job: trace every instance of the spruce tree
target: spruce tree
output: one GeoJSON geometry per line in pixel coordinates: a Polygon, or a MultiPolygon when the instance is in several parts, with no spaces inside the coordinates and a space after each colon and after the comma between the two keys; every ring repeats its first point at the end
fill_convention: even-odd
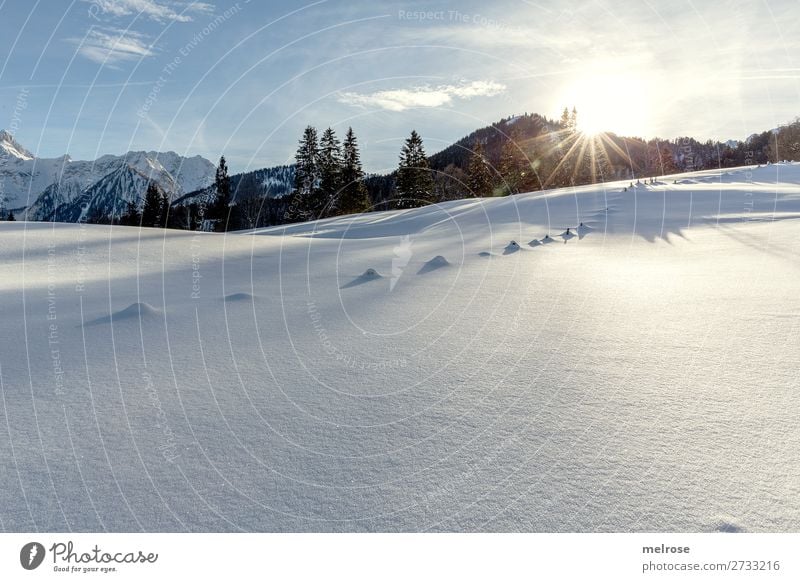
{"type": "Polygon", "coordinates": [[[518,193],[521,180],[522,168],[520,157],[519,147],[512,135],[502,145],[499,168],[502,179],[502,184],[505,194],[514,194],[518,193]]]}
{"type": "Polygon", "coordinates": [[[468,167],[468,185],[471,196],[476,197],[488,196],[492,193],[493,185],[493,176],[485,158],[483,145],[480,140],[476,140],[473,147],[468,167]]]}
{"type": "Polygon", "coordinates": [[[676,173],[678,170],[673,154],[669,147],[666,145],[660,150],[659,157],[659,164],[658,173],[661,175],[676,173]]]}
{"type": "Polygon", "coordinates": [[[401,150],[400,161],[397,176],[397,193],[394,206],[399,209],[419,207],[433,202],[433,179],[428,160],[425,152],[421,138],[414,129],[401,150]]]}
{"type": "Polygon", "coordinates": [[[120,218],[120,224],[127,226],[139,226],[142,218],[138,209],[138,199],[134,200],[131,200],[126,203],[126,210],[120,218]]]}
{"type": "Polygon", "coordinates": [[[343,165],[342,152],[340,143],[332,129],[328,128],[324,131],[320,140],[319,151],[319,168],[320,180],[318,198],[314,204],[319,207],[316,217],[321,217],[325,215],[331,215],[336,213],[336,203],[341,185],[343,165]]]}
{"type": "Polygon", "coordinates": [[[160,197],[159,212],[159,222],[158,226],[164,228],[168,227],[170,211],[170,200],[169,196],[166,192],[162,192],[160,197]]]}
{"type": "Polygon", "coordinates": [[[316,129],[309,125],[304,131],[295,156],[295,174],[293,198],[290,208],[292,210],[290,218],[295,219],[307,220],[317,216],[316,212],[318,208],[318,192],[320,180],[320,161],[319,148],[316,129]]]}
{"type": "Polygon", "coordinates": [[[341,188],[337,205],[340,213],[345,214],[357,213],[366,211],[370,205],[369,197],[363,180],[364,174],[362,167],[356,138],[352,129],[349,128],[343,144],[343,161],[341,177],[341,188]]]}
{"type": "Polygon", "coordinates": [[[8,221],[16,221],[15,214],[14,216],[13,210],[9,210],[9,212],[6,219],[8,221]]]}
{"type": "Polygon", "coordinates": [[[566,107],[564,107],[560,120],[559,124],[562,129],[566,130],[570,130],[571,119],[569,109],[566,107]]]}
{"type": "Polygon", "coordinates": [[[141,219],[141,225],[147,227],[154,227],[158,225],[162,209],[161,194],[158,187],[155,182],[150,182],[147,187],[144,202],[141,219]]]}
{"type": "Polygon", "coordinates": [[[211,219],[215,220],[215,231],[220,232],[227,230],[227,224],[231,201],[230,179],[228,173],[226,161],[223,154],[220,158],[219,164],[216,170],[214,183],[215,197],[211,210],[211,219]]]}

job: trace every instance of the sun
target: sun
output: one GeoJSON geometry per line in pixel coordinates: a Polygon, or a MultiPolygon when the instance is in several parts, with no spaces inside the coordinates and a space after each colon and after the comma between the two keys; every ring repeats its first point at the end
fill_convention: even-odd
{"type": "Polygon", "coordinates": [[[648,89],[646,81],[631,75],[612,73],[605,74],[591,73],[578,77],[566,87],[560,99],[560,107],[569,106],[577,109],[577,129],[583,133],[593,135],[604,132],[612,132],[619,135],[644,137],[649,134],[648,111],[648,89]]]}

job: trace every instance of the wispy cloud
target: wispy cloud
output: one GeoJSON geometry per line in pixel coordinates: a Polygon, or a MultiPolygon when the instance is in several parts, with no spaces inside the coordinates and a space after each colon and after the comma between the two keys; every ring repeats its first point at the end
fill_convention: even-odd
{"type": "Polygon", "coordinates": [[[88,13],[91,18],[99,23],[90,28],[83,39],[71,38],[65,40],[78,46],[78,53],[84,57],[98,63],[112,66],[123,61],[137,60],[155,55],[154,45],[149,42],[147,36],[128,27],[124,31],[120,26],[119,19],[130,17],[162,23],[167,22],[191,22],[197,14],[213,13],[215,6],[209,3],[198,1],[158,0],[81,0],[89,5],[88,13]]]}
{"type": "Polygon", "coordinates": [[[423,86],[406,89],[385,90],[372,93],[345,92],[338,95],[338,101],[349,105],[376,107],[392,111],[403,111],[410,108],[427,107],[438,107],[452,103],[454,99],[470,99],[476,97],[485,97],[497,95],[504,92],[506,87],[498,82],[482,80],[457,85],[423,86]]]}
{"type": "Polygon", "coordinates": [[[115,18],[136,15],[140,15],[157,22],[173,21],[184,22],[192,21],[194,13],[211,13],[215,6],[205,2],[181,2],[161,0],[82,0],[90,4],[89,15],[99,20],[104,17],[109,18],[115,18]]]}
{"type": "Polygon", "coordinates": [[[137,60],[155,55],[151,44],[147,42],[147,37],[140,33],[129,30],[124,30],[111,27],[92,27],[83,39],[67,39],[77,45],[79,54],[97,63],[111,65],[123,61],[137,60]]]}

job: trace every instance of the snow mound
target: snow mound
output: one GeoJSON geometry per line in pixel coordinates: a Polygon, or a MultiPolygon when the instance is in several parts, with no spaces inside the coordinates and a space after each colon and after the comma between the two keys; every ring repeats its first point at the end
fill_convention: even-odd
{"type": "Polygon", "coordinates": [[[363,274],[357,277],[352,281],[339,288],[343,289],[348,288],[364,284],[377,279],[382,279],[383,277],[378,271],[373,268],[367,268],[363,274]]]}
{"type": "Polygon", "coordinates": [[[254,295],[244,292],[239,292],[237,293],[229,294],[224,297],[224,302],[236,302],[251,301],[254,299],[254,295]]]}
{"type": "Polygon", "coordinates": [[[478,253],[478,256],[483,257],[489,257],[493,256],[492,253],[491,253],[487,251],[482,251],[478,253]]]}
{"type": "Polygon", "coordinates": [[[416,274],[424,274],[441,268],[450,266],[449,262],[446,258],[441,255],[437,255],[425,263],[419,270],[416,274]]]}
{"type": "Polygon", "coordinates": [[[572,232],[570,228],[569,228],[562,232],[559,236],[566,241],[571,239],[575,237],[576,235],[572,232]]]}
{"type": "Polygon", "coordinates": [[[537,239],[533,239],[527,244],[532,247],[541,246],[543,243],[537,239]]]}
{"type": "Polygon", "coordinates": [[[98,325],[108,323],[116,323],[134,319],[138,319],[143,320],[152,318],[163,313],[162,311],[147,303],[142,302],[140,303],[134,303],[123,309],[115,312],[110,315],[101,317],[88,322],[84,325],[98,325]]]}
{"type": "Polygon", "coordinates": [[[715,521],[711,529],[712,532],[725,533],[745,533],[746,531],[744,528],[728,518],[720,519],[715,521]]]}
{"type": "Polygon", "coordinates": [[[517,242],[513,240],[512,240],[505,246],[503,254],[506,255],[511,254],[519,251],[521,248],[517,242]]]}
{"type": "Polygon", "coordinates": [[[583,239],[589,233],[595,229],[581,222],[576,230],[578,235],[579,239],[583,239]]]}
{"type": "Polygon", "coordinates": [[[540,240],[541,244],[547,244],[555,242],[555,240],[548,234],[542,239],[540,240]]]}

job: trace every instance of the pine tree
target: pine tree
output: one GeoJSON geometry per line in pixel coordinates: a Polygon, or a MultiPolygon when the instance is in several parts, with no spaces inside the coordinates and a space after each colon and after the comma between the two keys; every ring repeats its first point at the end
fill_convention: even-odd
{"type": "Polygon", "coordinates": [[[159,222],[158,226],[163,228],[167,228],[169,223],[170,211],[170,200],[169,196],[166,192],[162,192],[160,197],[159,212],[159,222]]]}
{"type": "Polygon", "coordinates": [[[319,209],[317,217],[335,214],[336,210],[336,204],[341,185],[343,165],[342,152],[340,143],[332,129],[328,128],[324,131],[320,140],[319,151],[319,168],[320,180],[318,198],[315,202],[319,209]]]}
{"type": "MultiPolygon", "coordinates": [[[[578,156],[581,150],[580,146],[574,148],[576,141],[580,138],[573,132],[569,130],[571,122],[567,122],[566,131],[559,132],[558,138],[555,146],[551,148],[548,155],[551,164],[548,164],[549,172],[545,184],[551,187],[563,187],[573,185],[576,177],[573,172],[579,163],[578,156]]],[[[565,108],[563,113],[569,117],[569,111],[565,108]]],[[[562,118],[561,126],[563,127],[564,114],[562,118]]]]}
{"type": "Polygon", "coordinates": [[[293,197],[291,208],[292,219],[309,219],[317,216],[318,205],[318,192],[320,181],[320,156],[316,129],[309,125],[304,131],[295,156],[295,175],[293,197]]]}
{"type": "Polygon", "coordinates": [[[675,162],[673,154],[670,148],[665,144],[659,153],[659,167],[656,169],[661,176],[678,172],[677,166],[675,162]]]}
{"type": "Polygon", "coordinates": [[[147,187],[144,202],[141,219],[141,225],[147,227],[154,227],[158,226],[162,209],[161,194],[158,187],[155,182],[150,182],[147,187]]]}
{"type": "Polygon", "coordinates": [[[103,210],[97,205],[91,205],[88,210],[85,216],[85,220],[87,224],[107,224],[111,223],[111,217],[103,212],[103,210]]]}
{"type": "Polygon", "coordinates": [[[120,218],[120,224],[126,226],[139,226],[142,219],[138,209],[138,199],[134,200],[131,200],[126,203],[126,209],[120,218]]]}
{"type": "Polygon", "coordinates": [[[566,106],[563,110],[559,123],[561,128],[565,130],[569,130],[570,126],[570,112],[566,106]]]}
{"type": "Polygon", "coordinates": [[[363,180],[364,174],[362,167],[356,138],[352,128],[348,128],[343,145],[343,162],[341,176],[341,188],[337,205],[340,213],[345,214],[364,212],[369,208],[370,202],[366,187],[363,180]]]}
{"type": "Polygon", "coordinates": [[[216,170],[214,183],[215,197],[211,210],[209,219],[215,220],[215,230],[219,232],[223,232],[227,230],[227,226],[230,208],[231,200],[230,180],[226,161],[223,154],[220,158],[219,164],[216,170]]]}
{"type": "Polygon", "coordinates": [[[605,182],[613,179],[613,174],[612,167],[609,161],[608,155],[604,147],[597,147],[595,157],[593,162],[595,170],[595,182],[605,182]]]}
{"type": "Polygon", "coordinates": [[[9,210],[9,212],[6,219],[8,221],[16,221],[15,214],[14,216],[13,210],[9,210]]]}
{"type": "Polygon", "coordinates": [[[561,116],[559,123],[560,127],[564,130],[569,133],[573,133],[577,131],[577,110],[574,105],[570,113],[569,107],[564,107],[561,116]]]}
{"type": "Polygon", "coordinates": [[[511,135],[502,145],[499,168],[503,183],[502,184],[505,194],[518,194],[520,183],[523,170],[521,162],[521,154],[515,136],[511,135]]]}
{"type": "Polygon", "coordinates": [[[483,143],[477,139],[473,147],[468,167],[468,186],[470,191],[470,195],[474,197],[479,197],[491,195],[493,187],[493,176],[485,158],[483,143]]]}
{"type": "Polygon", "coordinates": [[[467,174],[459,167],[453,164],[449,164],[442,170],[435,173],[434,177],[435,199],[439,201],[457,200],[466,198],[473,194],[468,189],[468,181],[467,174]]]}
{"type": "Polygon", "coordinates": [[[433,202],[433,180],[428,160],[424,150],[422,139],[414,129],[401,150],[400,161],[397,176],[397,193],[395,201],[395,208],[412,208],[426,205],[433,202]]]}

